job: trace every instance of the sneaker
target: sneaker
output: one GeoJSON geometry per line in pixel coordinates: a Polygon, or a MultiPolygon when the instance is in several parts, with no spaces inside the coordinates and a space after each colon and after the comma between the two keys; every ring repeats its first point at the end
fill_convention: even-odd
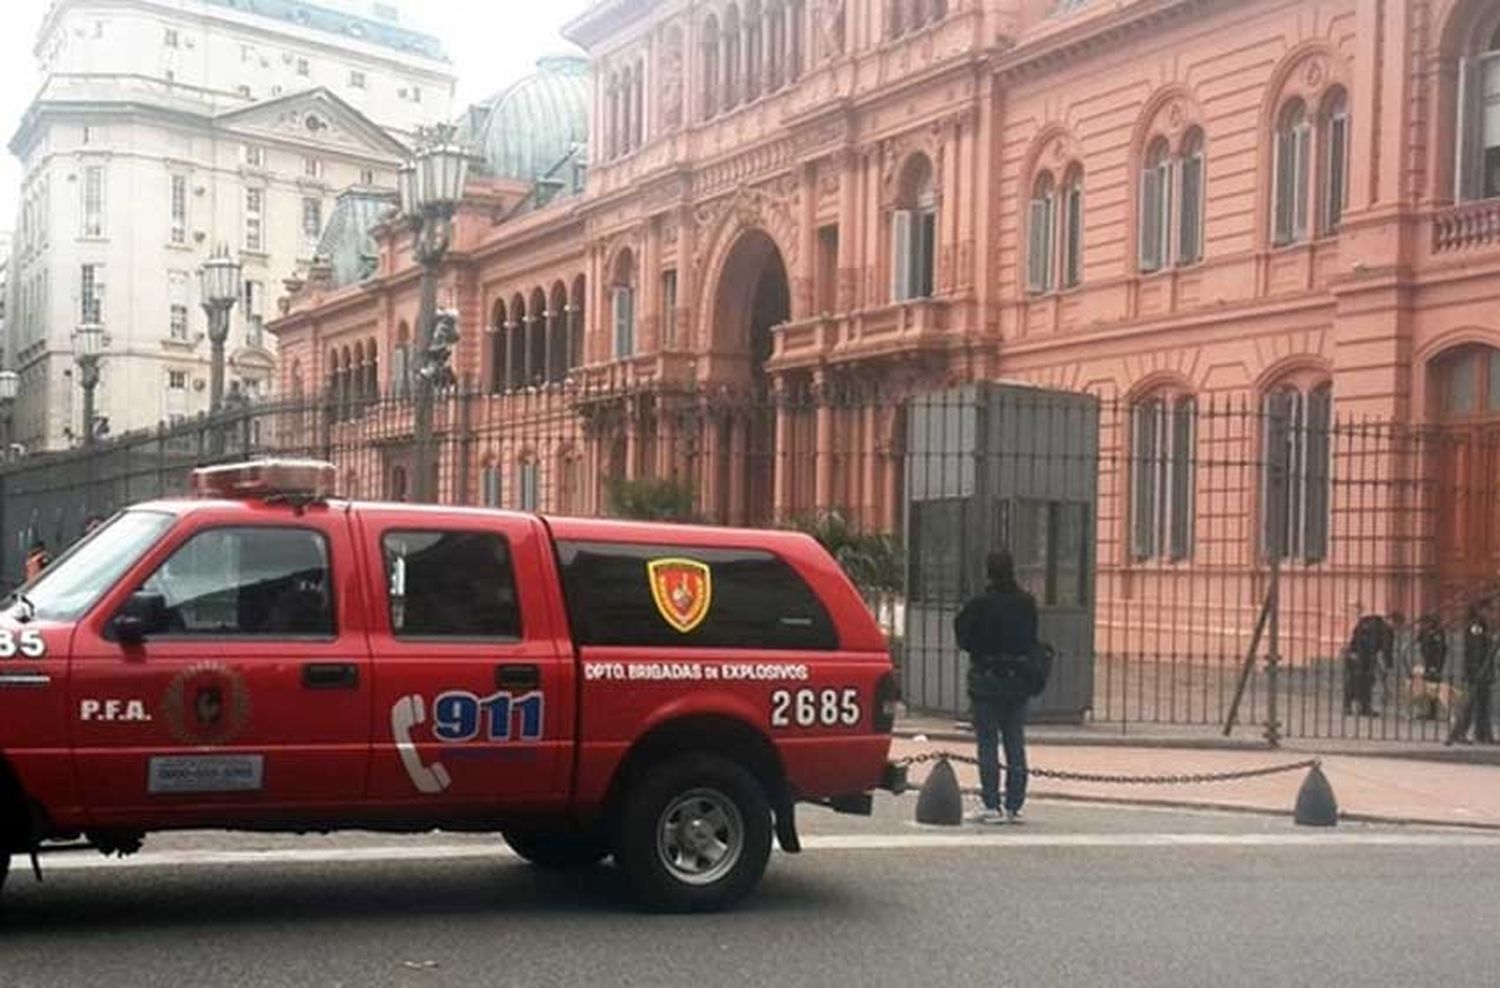
{"type": "Polygon", "coordinates": [[[1013,811],[1007,810],[1005,814],[1005,821],[1010,824],[1019,825],[1025,822],[1023,811],[1018,809],[1013,811]]]}
{"type": "Polygon", "coordinates": [[[968,822],[975,824],[988,825],[999,825],[1006,822],[1006,818],[999,810],[993,809],[985,809],[973,814],[968,817],[968,822]]]}

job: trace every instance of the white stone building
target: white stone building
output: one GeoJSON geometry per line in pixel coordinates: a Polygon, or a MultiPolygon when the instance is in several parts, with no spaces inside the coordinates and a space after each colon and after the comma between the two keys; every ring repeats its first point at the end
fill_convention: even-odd
{"type": "Polygon", "coordinates": [[[338,195],[349,188],[390,189],[415,127],[450,116],[454,76],[437,40],[405,27],[392,3],[284,0],[55,0],[41,27],[35,50],[43,74],[39,90],[9,144],[25,171],[12,249],[4,363],[22,376],[13,435],[30,450],[63,448],[82,439],[82,399],[73,358],[72,334],[79,324],[96,320],[106,333],[96,411],[114,435],[208,409],[209,349],[196,272],[213,248],[226,245],[244,263],[245,295],[232,314],[226,381],[250,395],[270,389],[275,342],[261,330],[284,280],[306,267],[338,195]]]}

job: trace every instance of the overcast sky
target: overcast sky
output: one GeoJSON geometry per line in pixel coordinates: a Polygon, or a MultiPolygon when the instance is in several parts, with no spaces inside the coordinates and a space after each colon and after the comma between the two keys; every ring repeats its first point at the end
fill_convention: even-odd
{"type": "MultiPolygon", "coordinates": [[[[417,28],[439,36],[450,55],[458,75],[457,110],[492,93],[514,79],[529,72],[538,56],[576,50],[557,33],[561,25],[589,5],[590,0],[499,0],[489,3],[476,3],[471,0],[394,0],[417,28]]],[[[6,146],[41,81],[31,53],[36,30],[51,0],[2,0],[6,27],[0,31],[0,143],[6,146]]],[[[0,231],[9,230],[13,224],[22,171],[8,150],[0,151],[0,231]]]]}

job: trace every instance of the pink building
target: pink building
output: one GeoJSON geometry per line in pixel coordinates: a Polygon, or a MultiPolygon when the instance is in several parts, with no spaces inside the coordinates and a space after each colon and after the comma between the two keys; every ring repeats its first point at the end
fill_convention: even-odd
{"type": "MultiPolygon", "coordinates": [[[[709,518],[765,524],[816,508],[843,506],[869,527],[902,525],[902,395],[1000,376],[1101,395],[1105,403],[1097,557],[1102,629],[1129,627],[1134,600],[1153,599],[1155,618],[1130,641],[1150,643],[1167,628],[1241,644],[1264,578],[1265,485],[1252,467],[1233,484],[1213,480],[1231,464],[1264,461],[1263,409],[1278,409],[1298,437],[1287,505],[1287,544],[1306,602],[1289,631],[1326,655],[1352,608],[1431,607],[1450,582],[1473,590],[1500,569],[1500,1],[1478,0],[609,0],[566,27],[589,62],[553,62],[466,121],[487,166],[471,183],[439,292],[462,315],[456,374],[483,397],[441,409],[443,499],[595,512],[609,476],[682,476],[709,518]]],[[[410,415],[371,398],[404,385],[419,280],[401,228],[364,222],[329,240],[332,266],[296,291],[278,322],[284,394],[336,396],[328,446],[360,436],[348,479],[364,494],[403,495],[409,466],[410,415]],[[338,258],[365,249],[372,264],[340,275],[338,258]]]]}

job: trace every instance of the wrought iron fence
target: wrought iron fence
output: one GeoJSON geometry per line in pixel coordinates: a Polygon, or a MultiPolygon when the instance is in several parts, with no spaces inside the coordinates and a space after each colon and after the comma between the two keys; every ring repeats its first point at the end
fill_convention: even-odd
{"type": "MultiPolygon", "coordinates": [[[[1500,546],[1500,429],[1477,424],[1427,429],[1335,416],[1326,391],[1287,392],[1256,403],[1165,394],[1135,403],[1095,402],[1084,413],[1098,429],[1094,444],[1047,442],[1046,430],[975,432],[973,391],[928,396],[923,428],[954,431],[944,442],[913,447],[914,410],[907,392],[794,382],[777,389],[558,386],[494,393],[459,387],[439,393],[434,414],[435,488],[439,502],[596,515],[618,508],[714,523],[803,526],[816,530],[860,581],[905,659],[908,694],[920,694],[914,655],[950,684],[961,682],[962,658],[930,628],[908,634],[914,598],[951,610],[980,587],[979,551],[1002,539],[1015,551],[1023,579],[1048,609],[1087,611],[1090,633],[1059,668],[1084,697],[1074,714],[1104,724],[1210,729],[1224,724],[1239,693],[1238,721],[1256,731],[1272,720],[1289,736],[1439,739],[1467,690],[1461,634],[1469,607],[1496,594],[1500,546]],[[1004,499],[1004,530],[979,517],[977,505],[920,503],[909,498],[917,474],[1069,471],[1090,477],[1095,496],[1081,509],[1019,497],[1004,499]],[[1346,658],[1354,625],[1369,614],[1392,619],[1392,643],[1370,669],[1375,717],[1361,717],[1363,666],[1346,658]],[[1426,674],[1414,626],[1429,614],[1447,630],[1447,660],[1439,675],[1426,674]]],[[[184,494],[190,467],[262,455],[310,456],[335,462],[347,497],[403,501],[411,490],[413,398],[343,389],[337,400],[264,403],[116,439],[97,447],[32,457],[0,469],[0,572],[15,583],[30,541],[41,537],[56,551],[81,533],[87,520],[141,500],[184,494]]],[[[961,717],[962,690],[929,705],[961,717]]]]}

